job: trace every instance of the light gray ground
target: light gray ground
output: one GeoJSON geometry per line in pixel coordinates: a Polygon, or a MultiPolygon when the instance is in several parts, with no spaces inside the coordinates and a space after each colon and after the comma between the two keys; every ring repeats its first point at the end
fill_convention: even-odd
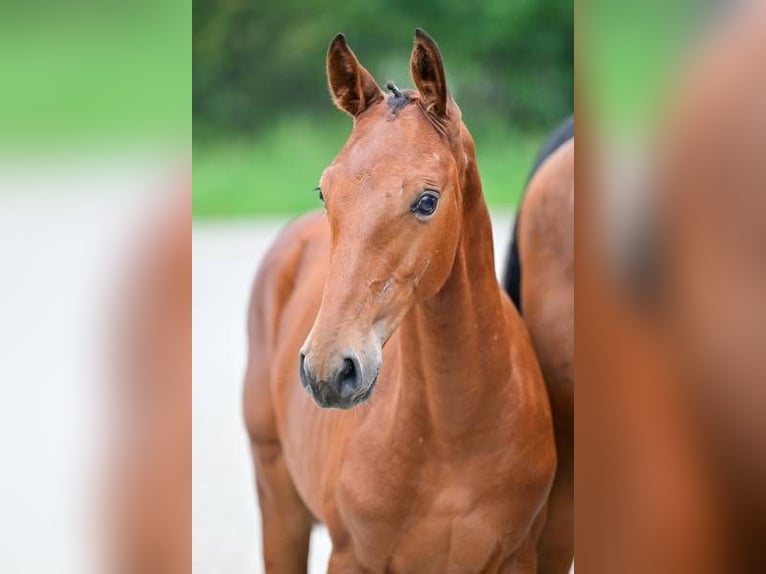
{"type": "MultiPolygon", "coordinates": [[[[247,300],[255,271],[263,254],[280,228],[285,224],[284,220],[264,220],[256,222],[232,224],[195,224],[193,231],[193,568],[197,574],[249,574],[263,572],[261,561],[260,521],[256,509],[256,498],[246,438],[242,424],[240,398],[246,350],[245,320],[247,300]]],[[[312,537],[309,573],[325,573],[330,550],[330,541],[325,528],[317,528],[312,537]]],[[[496,265],[499,269],[504,260],[511,228],[512,214],[494,214],[496,265]]]]}

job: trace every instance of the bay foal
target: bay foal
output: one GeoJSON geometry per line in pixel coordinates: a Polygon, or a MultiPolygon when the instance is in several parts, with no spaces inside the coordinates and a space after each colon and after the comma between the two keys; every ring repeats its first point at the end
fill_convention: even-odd
{"type": "Polygon", "coordinates": [[[465,573],[483,572],[536,573],[536,547],[555,468],[555,450],[548,398],[527,330],[495,278],[490,220],[483,196],[471,137],[448,91],[439,48],[429,36],[417,29],[410,65],[417,91],[399,91],[393,84],[387,97],[339,34],[331,43],[327,57],[327,74],[334,103],[355,118],[350,138],[320,178],[320,193],[327,211],[303,216],[283,231],[263,261],[253,287],[249,321],[249,356],[244,395],[244,414],[252,446],[262,518],[265,563],[268,573],[305,572],[310,532],[315,518],[327,524],[333,545],[328,572],[465,573]]]}

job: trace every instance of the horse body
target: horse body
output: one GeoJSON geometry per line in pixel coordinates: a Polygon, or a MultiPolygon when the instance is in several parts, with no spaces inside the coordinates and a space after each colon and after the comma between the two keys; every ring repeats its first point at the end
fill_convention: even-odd
{"type": "Polygon", "coordinates": [[[250,314],[250,353],[244,399],[245,416],[252,445],[263,519],[265,562],[269,572],[304,572],[311,523],[316,518],[327,524],[333,543],[329,572],[536,572],[536,547],[556,463],[548,399],[529,337],[517,312],[495,279],[490,220],[481,192],[472,141],[451,98],[439,101],[439,93],[446,94],[439,53],[431,39],[420,33],[413,54],[413,76],[420,91],[392,115],[392,104],[381,99],[342,38],[335,38],[328,56],[328,75],[336,103],[356,117],[354,131],[338,157],[324,173],[321,184],[328,213],[304,216],[282,232],[260,268],[253,291],[250,314]],[[408,190],[422,185],[439,189],[439,212],[419,217],[398,208],[409,205],[408,190]],[[430,112],[445,122],[431,125],[430,112]],[[353,73],[335,74],[339,57],[342,71],[353,73]]]}
{"type": "Polygon", "coordinates": [[[548,516],[540,543],[540,574],[563,574],[569,571],[574,552],[574,138],[559,146],[541,166],[530,182],[518,224],[519,248],[523,271],[521,278],[521,297],[524,321],[528,328],[541,366],[551,403],[555,432],[558,467],[548,506],[548,516]]]}
{"type": "Polygon", "coordinates": [[[569,571],[574,552],[574,119],[570,117],[552,134],[539,153],[531,173],[520,210],[513,229],[511,243],[503,277],[504,286],[524,318],[540,363],[550,399],[555,431],[558,466],[548,505],[546,524],[541,537],[539,549],[541,574],[562,574],[569,571]]]}

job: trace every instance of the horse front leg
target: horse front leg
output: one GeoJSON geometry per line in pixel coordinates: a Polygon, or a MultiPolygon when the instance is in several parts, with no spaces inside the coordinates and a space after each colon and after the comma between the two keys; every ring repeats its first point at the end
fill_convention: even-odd
{"type": "Polygon", "coordinates": [[[573,466],[570,459],[568,464],[565,459],[563,464],[559,465],[548,503],[548,510],[546,523],[538,544],[539,561],[539,574],[567,574],[570,570],[574,553],[574,487],[573,466]]]}
{"type": "Polygon", "coordinates": [[[362,566],[351,551],[340,552],[333,550],[328,565],[327,574],[371,574],[371,571],[362,566]]]}
{"type": "Polygon", "coordinates": [[[306,574],[307,566],[310,536],[313,522],[313,517],[297,493],[284,461],[279,443],[253,444],[252,449],[256,472],[257,491],[261,514],[264,565],[267,574],[306,574]]]}
{"type": "Polygon", "coordinates": [[[289,473],[276,427],[272,397],[270,390],[268,363],[263,355],[254,354],[249,362],[244,391],[244,417],[250,442],[252,458],[255,471],[258,500],[260,507],[264,565],[267,574],[305,574],[306,570],[313,517],[300,497],[289,473]]]}
{"type": "Polygon", "coordinates": [[[546,519],[547,507],[544,507],[535,519],[529,533],[517,550],[503,564],[499,571],[503,574],[538,574],[538,545],[543,527],[546,519]]]}

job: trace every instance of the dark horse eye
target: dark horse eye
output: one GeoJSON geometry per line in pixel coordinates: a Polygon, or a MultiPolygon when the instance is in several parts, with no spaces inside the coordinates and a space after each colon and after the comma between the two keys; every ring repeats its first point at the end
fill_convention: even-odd
{"type": "Polygon", "coordinates": [[[413,205],[411,211],[417,215],[424,216],[428,216],[434,213],[435,209],[436,209],[439,197],[437,193],[428,190],[427,192],[423,193],[413,205]]]}

